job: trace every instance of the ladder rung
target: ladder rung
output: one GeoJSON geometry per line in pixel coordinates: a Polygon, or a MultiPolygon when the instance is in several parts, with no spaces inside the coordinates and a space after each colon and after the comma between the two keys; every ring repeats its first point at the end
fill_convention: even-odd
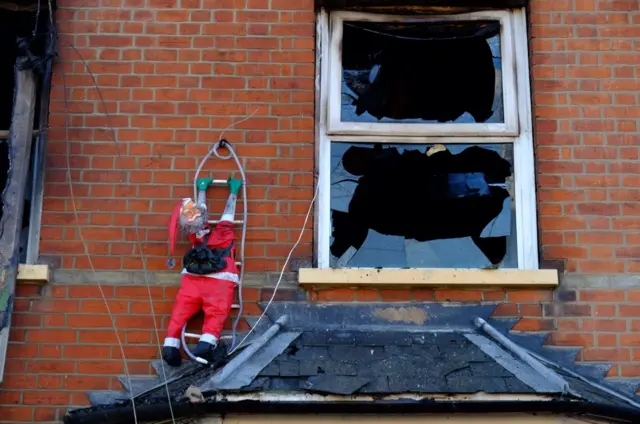
{"type": "MultiPolygon", "coordinates": [[[[185,338],[198,339],[202,336],[200,334],[190,333],[185,333],[185,338]]],[[[221,334],[220,339],[231,339],[232,337],[232,335],[222,335],[221,334]]]]}
{"type": "MultiPolygon", "coordinates": [[[[211,224],[216,225],[221,222],[219,221],[221,220],[209,220],[208,223],[211,224]]],[[[244,221],[242,220],[235,220],[233,221],[234,225],[240,225],[244,223],[244,221]]]]}
{"type": "Polygon", "coordinates": [[[228,184],[227,180],[218,179],[214,179],[209,185],[209,186],[216,185],[226,185],[228,184]]]}
{"type": "MultiPolygon", "coordinates": [[[[220,179],[215,179],[208,185],[211,186],[227,186],[228,184],[228,180],[220,179]]],[[[244,186],[244,181],[242,183],[244,186]]]]}

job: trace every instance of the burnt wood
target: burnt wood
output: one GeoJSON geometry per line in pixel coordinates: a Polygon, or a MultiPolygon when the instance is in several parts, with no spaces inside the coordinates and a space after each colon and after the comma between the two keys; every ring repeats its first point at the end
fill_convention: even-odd
{"type": "Polygon", "coordinates": [[[488,9],[505,9],[526,7],[528,4],[528,0],[406,0],[399,2],[395,0],[315,0],[315,6],[330,9],[355,9],[378,8],[384,8],[386,13],[393,13],[393,9],[397,9],[405,12],[409,9],[418,7],[423,8],[433,7],[457,9],[457,8],[485,10],[488,9]]]}

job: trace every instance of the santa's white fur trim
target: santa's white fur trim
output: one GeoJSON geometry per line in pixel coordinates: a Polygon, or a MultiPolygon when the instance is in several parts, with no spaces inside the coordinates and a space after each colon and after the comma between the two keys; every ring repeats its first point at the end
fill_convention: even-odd
{"type": "Polygon", "coordinates": [[[199,340],[199,341],[208,343],[214,345],[216,345],[218,340],[219,339],[215,336],[211,334],[205,334],[202,334],[199,340]]]}
{"type": "Polygon", "coordinates": [[[174,347],[179,349],[181,345],[180,339],[176,338],[168,337],[164,339],[164,346],[174,347]]]}

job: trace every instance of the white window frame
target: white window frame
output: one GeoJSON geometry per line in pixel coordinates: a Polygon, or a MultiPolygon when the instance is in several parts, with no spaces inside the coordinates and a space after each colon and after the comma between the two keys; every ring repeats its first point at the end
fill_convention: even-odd
{"type": "Polygon", "coordinates": [[[330,268],[329,244],[331,231],[330,203],[331,141],[371,143],[436,143],[449,144],[512,143],[514,147],[514,175],[518,269],[535,270],[539,268],[534,155],[532,125],[530,76],[528,54],[528,41],[525,8],[520,9],[477,12],[453,15],[406,16],[373,14],[369,13],[319,10],[317,18],[316,59],[316,167],[319,189],[315,212],[315,243],[317,268],[330,268]],[[449,124],[360,123],[340,121],[341,87],[342,70],[341,61],[342,22],[346,20],[375,22],[473,20],[499,20],[501,24],[501,40],[503,101],[505,124],[449,124]]]}
{"type": "Polygon", "coordinates": [[[478,12],[456,15],[432,16],[417,16],[379,15],[367,13],[338,11],[340,12],[331,12],[330,19],[329,61],[328,114],[327,130],[328,134],[355,135],[387,135],[392,133],[399,136],[418,136],[426,133],[432,136],[516,136],[518,132],[517,104],[513,61],[515,57],[514,50],[512,23],[512,14],[506,11],[478,12]],[[504,123],[436,123],[414,124],[388,123],[341,122],[342,68],[341,62],[343,27],[343,21],[378,22],[439,22],[461,21],[496,20],[500,22],[501,56],[503,61],[502,74],[502,87],[504,118],[504,123]]]}

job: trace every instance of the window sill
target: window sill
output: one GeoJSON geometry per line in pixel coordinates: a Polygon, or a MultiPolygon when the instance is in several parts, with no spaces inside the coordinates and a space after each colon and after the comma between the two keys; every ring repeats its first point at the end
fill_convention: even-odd
{"type": "Polygon", "coordinates": [[[459,287],[498,287],[513,288],[534,287],[538,288],[547,287],[552,288],[558,286],[559,282],[558,271],[553,269],[533,270],[503,269],[497,270],[462,269],[394,269],[348,268],[336,269],[326,268],[301,268],[299,272],[299,286],[327,287],[340,286],[398,287],[427,287],[431,286],[436,287],[450,286],[459,287]]]}

